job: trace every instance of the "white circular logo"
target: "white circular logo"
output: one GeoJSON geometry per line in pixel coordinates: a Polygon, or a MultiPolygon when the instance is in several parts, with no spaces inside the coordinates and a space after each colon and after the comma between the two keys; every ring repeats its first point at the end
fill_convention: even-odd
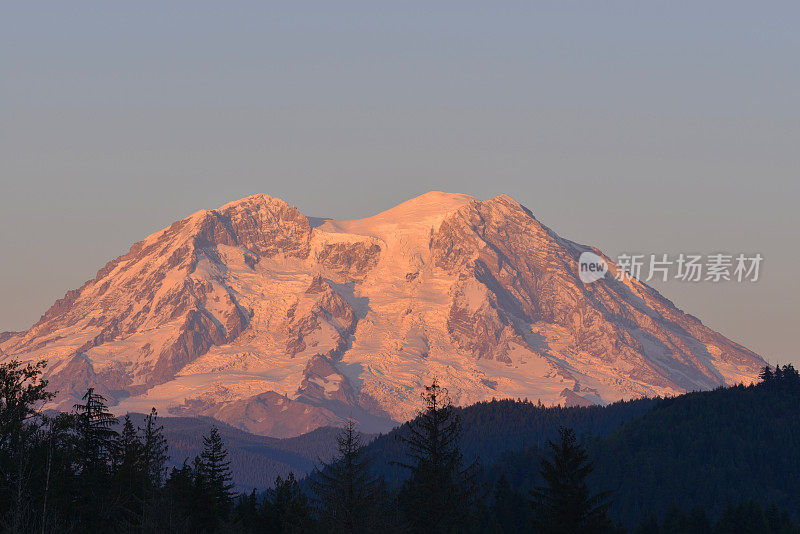
{"type": "Polygon", "coordinates": [[[586,251],[581,254],[578,260],[578,269],[579,277],[583,283],[587,284],[595,282],[603,278],[608,269],[607,262],[600,256],[591,252],[586,251]]]}

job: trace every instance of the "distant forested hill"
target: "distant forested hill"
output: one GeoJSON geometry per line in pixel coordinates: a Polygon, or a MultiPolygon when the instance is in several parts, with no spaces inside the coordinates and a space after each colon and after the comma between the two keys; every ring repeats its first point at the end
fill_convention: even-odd
{"type": "MultiPolygon", "coordinates": [[[[527,401],[501,400],[483,402],[456,410],[462,421],[463,432],[460,442],[462,452],[468,461],[478,457],[484,466],[488,466],[505,453],[538,448],[557,436],[560,425],[572,428],[578,436],[585,438],[606,435],[626,421],[639,417],[657,405],[661,399],[644,399],[617,402],[605,407],[599,406],[577,407],[547,407],[527,401]]],[[[404,471],[389,464],[403,458],[403,447],[397,435],[408,433],[408,423],[375,439],[366,449],[375,459],[374,468],[390,480],[398,480],[404,476],[404,471]]]]}
{"type": "MultiPolygon", "coordinates": [[[[631,527],[650,511],[661,517],[673,504],[687,511],[696,505],[714,515],[728,503],[751,499],[766,506],[774,503],[800,519],[800,380],[774,380],[752,386],[736,386],[664,399],[643,399],[615,403],[606,407],[546,407],[525,401],[495,400],[457,409],[462,421],[461,449],[467,462],[480,457],[486,487],[492,487],[503,476],[519,496],[527,498],[527,491],[540,483],[539,466],[549,439],[554,439],[560,426],[572,427],[585,445],[597,467],[590,479],[594,490],[613,490],[612,516],[631,527]]],[[[337,428],[323,428],[295,438],[279,439],[254,435],[209,418],[161,418],[170,447],[171,464],[178,465],[198,454],[211,424],[217,425],[230,453],[235,481],[240,490],[268,488],[278,475],[285,477],[290,471],[303,476],[320,460],[329,460],[335,451],[337,428]]],[[[366,447],[375,468],[392,485],[403,479],[405,473],[390,463],[404,458],[402,445],[396,436],[409,430],[405,424],[387,434],[378,436],[366,447]]],[[[134,422],[140,424],[142,415],[133,414],[134,422]]]]}
{"type": "Polygon", "coordinates": [[[712,513],[719,512],[727,501],[754,500],[766,505],[774,503],[800,520],[800,383],[795,377],[786,381],[763,383],[750,387],[739,386],[689,394],[665,400],[642,417],[623,425],[609,435],[592,444],[591,453],[597,464],[595,484],[615,491],[615,514],[628,521],[638,519],[645,510],[661,514],[674,503],[685,510],[697,505],[712,513]]]}
{"type": "MultiPolygon", "coordinates": [[[[306,434],[291,438],[281,439],[251,434],[211,418],[205,417],[163,417],[158,420],[164,427],[164,433],[169,445],[170,465],[179,467],[185,459],[190,463],[203,447],[202,437],[208,434],[212,425],[217,426],[229,453],[234,480],[238,490],[265,489],[273,484],[277,476],[286,477],[290,471],[299,476],[309,472],[319,460],[328,461],[335,452],[338,428],[322,427],[306,434]]],[[[134,424],[141,426],[144,414],[130,414],[134,424]]]]}
{"type": "MultiPolygon", "coordinates": [[[[597,468],[590,478],[594,490],[613,490],[611,515],[631,528],[650,512],[661,516],[674,505],[687,511],[697,506],[712,515],[717,514],[726,504],[752,500],[766,507],[773,504],[790,513],[796,520],[800,518],[800,381],[792,379],[781,382],[774,381],[746,387],[738,386],[688,394],[658,401],[652,409],[638,417],[625,422],[608,434],[583,439],[597,468]]],[[[541,483],[539,468],[542,455],[550,453],[535,445],[520,451],[506,452],[484,470],[487,482],[494,483],[503,475],[518,493],[526,495],[528,490],[541,483]]]]}

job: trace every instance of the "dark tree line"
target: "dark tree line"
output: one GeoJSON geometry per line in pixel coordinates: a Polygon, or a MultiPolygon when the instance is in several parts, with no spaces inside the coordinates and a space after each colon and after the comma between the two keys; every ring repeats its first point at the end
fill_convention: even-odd
{"type": "Polygon", "coordinates": [[[612,533],[618,530],[605,515],[609,506],[605,494],[592,494],[585,479],[593,468],[572,430],[561,428],[558,443],[549,442],[553,458],[541,463],[545,484],[523,498],[503,481],[497,484],[492,493],[480,480],[481,464],[476,460],[467,464],[460,449],[461,421],[445,390],[435,380],[423,395],[424,408],[409,425],[409,432],[396,436],[404,451],[403,460],[395,463],[409,474],[400,484],[389,484],[377,475],[352,422],[340,432],[338,457],[314,471],[308,478],[309,497],[293,478],[287,481],[278,480],[275,487],[261,500],[254,494],[239,499],[236,516],[247,532],[374,532],[447,533],[480,532],[612,533]]]}
{"type": "MultiPolygon", "coordinates": [[[[797,452],[800,441],[800,375],[790,364],[761,374],[772,377],[754,385],[725,387],[712,391],[691,393],[662,400],[645,414],[622,424],[609,434],[581,440],[596,468],[586,479],[590,488],[613,490],[609,516],[633,532],[644,517],[664,519],[670,510],[697,516],[700,510],[715,529],[717,520],[732,510],[741,510],[758,515],[750,504],[757,505],[767,516],[769,510],[777,510],[795,525],[800,519],[800,456],[797,452]]],[[[485,482],[503,489],[505,501],[518,501],[543,481],[538,466],[552,453],[546,449],[534,446],[521,450],[505,452],[484,470],[485,482]]],[[[527,519],[521,508],[514,507],[504,512],[505,524],[519,528],[527,519]]],[[[684,532],[666,529],[660,532],[684,532]]],[[[720,527],[719,532],[731,532],[720,527]]]]}
{"type": "Polygon", "coordinates": [[[791,513],[795,521],[800,520],[800,455],[797,450],[800,443],[800,375],[790,364],[776,370],[772,368],[773,378],[751,386],[738,385],[713,391],[692,393],[668,399],[642,417],[622,426],[604,438],[589,443],[589,450],[598,467],[592,482],[614,490],[614,515],[632,526],[650,511],[662,517],[673,504],[688,511],[700,506],[712,519],[720,516],[729,501],[736,506],[752,500],[765,509],[773,504],[791,513]]]}
{"type": "Polygon", "coordinates": [[[444,389],[435,380],[423,395],[424,408],[410,425],[410,434],[399,438],[407,452],[405,460],[397,463],[410,474],[402,485],[391,487],[373,470],[373,459],[368,456],[353,423],[348,423],[339,435],[337,457],[329,463],[323,463],[308,478],[309,497],[291,475],[288,481],[277,480],[276,485],[260,503],[255,495],[240,499],[237,508],[242,526],[246,524],[249,532],[350,532],[355,533],[392,532],[463,532],[476,518],[477,504],[482,495],[477,479],[479,465],[475,462],[465,465],[459,446],[460,420],[444,389]]]}
{"type": "Polygon", "coordinates": [[[586,480],[594,468],[584,448],[579,445],[572,430],[561,427],[559,443],[548,443],[553,452],[552,459],[543,459],[541,473],[546,483],[532,491],[534,506],[533,525],[535,530],[544,534],[567,534],[573,532],[597,533],[614,531],[611,522],[607,516],[610,493],[592,494],[586,480]]]}
{"type": "MultiPolygon", "coordinates": [[[[754,402],[736,396],[769,393],[794,417],[800,403],[800,376],[791,366],[764,370],[759,386],[729,388],[705,398],[696,394],[658,401],[646,414],[595,441],[581,439],[573,429],[562,426],[549,438],[484,466],[475,454],[464,454],[463,413],[472,413],[453,407],[445,390],[435,380],[422,395],[423,409],[394,436],[398,451],[391,468],[403,476],[387,477],[373,448],[366,446],[352,421],[339,432],[337,457],[318,466],[306,479],[299,480],[291,473],[265,492],[235,495],[227,450],[216,427],[204,438],[201,454],[168,471],[169,452],[155,408],[137,428],[127,415],[120,424],[109,412],[104,398],[90,389],[71,412],[47,417],[38,409],[53,397],[41,376],[45,363],[22,365],[12,362],[0,365],[0,527],[7,532],[225,532],[260,533],[462,532],[608,533],[625,532],[613,512],[627,487],[610,484],[609,468],[632,479],[646,477],[646,470],[634,472],[640,457],[633,448],[602,448],[630,438],[639,445],[655,438],[665,450],[663,458],[646,457],[651,465],[674,465],[670,437],[659,430],[677,428],[679,419],[696,419],[710,426],[703,410],[713,417],[754,402]],[[614,463],[606,457],[613,450],[614,463]]],[[[693,507],[687,511],[675,503],[667,511],[654,507],[641,512],[632,527],[637,532],[787,533],[799,531],[789,514],[776,507],[741,498],[720,509],[693,507]]],[[[568,411],[523,404],[518,413],[532,412],[547,420],[554,413],[567,414],[566,420],[603,429],[614,419],[626,420],[645,403],[618,405],[606,415],[596,410],[568,411]]],[[[484,403],[490,411],[513,409],[504,403],[484,403]]],[[[787,480],[796,480],[798,469],[790,468],[787,480]]],[[[665,478],[657,491],[670,486],[665,478]]],[[[725,434],[714,427],[714,436],[725,434]]],[[[487,450],[494,450],[500,437],[487,450]]]]}
{"type": "Polygon", "coordinates": [[[233,505],[232,483],[225,448],[215,428],[204,440],[204,451],[189,465],[167,472],[168,448],[155,408],[146,416],[141,427],[135,427],[127,415],[117,431],[118,420],[109,412],[104,397],[90,388],[71,412],[50,416],[40,412],[42,404],[54,398],[42,376],[45,362],[25,365],[13,361],[0,365],[0,531],[17,533],[42,532],[182,532],[213,531],[229,521],[233,505]]]}
{"type": "MultiPolygon", "coordinates": [[[[455,407],[453,411],[461,423],[462,431],[459,445],[464,458],[480,458],[482,463],[487,467],[507,452],[534,449],[545,449],[549,440],[558,440],[561,427],[571,428],[581,442],[589,437],[606,436],[624,423],[640,417],[657,406],[664,399],[656,398],[641,398],[635,400],[615,402],[607,406],[549,406],[527,399],[495,399],[464,407],[455,407]]],[[[388,480],[405,479],[409,473],[399,465],[389,461],[401,459],[405,453],[404,441],[396,438],[397,434],[407,435],[409,431],[409,422],[388,434],[379,436],[369,444],[370,451],[376,458],[374,469],[388,480]]],[[[531,474],[531,483],[537,473],[531,474]]]]}

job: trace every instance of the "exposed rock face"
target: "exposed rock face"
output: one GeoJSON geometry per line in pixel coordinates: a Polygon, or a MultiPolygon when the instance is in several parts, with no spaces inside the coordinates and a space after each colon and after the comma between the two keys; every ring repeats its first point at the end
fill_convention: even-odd
{"type": "MultiPolygon", "coordinates": [[[[645,395],[670,394],[754,380],[764,360],[702,325],[647,286],[635,280],[621,282],[609,277],[587,286],[578,279],[576,261],[581,252],[598,250],[565,240],[537,221],[531,212],[506,195],[483,201],[468,196],[431,192],[373,217],[355,221],[317,220],[318,225],[281,200],[260,194],[188,217],[132,246],[129,252],[106,264],[93,279],[56,302],[29,331],[0,333],[0,359],[47,360],[50,383],[59,390],[58,405],[69,408],[91,385],[108,397],[117,412],[146,410],[155,405],[164,413],[210,415],[251,431],[287,437],[354,416],[366,431],[380,431],[414,415],[422,386],[435,375],[448,387],[455,402],[464,404],[493,397],[527,397],[549,403],[580,405],[645,395]]],[[[612,276],[618,267],[607,258],[612,276]]]]}
{"type": "Polygon", "coordinates": [[[348,279],[361,280],[377,264],[381,250],[377,244],[367,244],[363,242],[345,243],[325,244],[317,254],[317,261],[326,268],[348,279]]]}

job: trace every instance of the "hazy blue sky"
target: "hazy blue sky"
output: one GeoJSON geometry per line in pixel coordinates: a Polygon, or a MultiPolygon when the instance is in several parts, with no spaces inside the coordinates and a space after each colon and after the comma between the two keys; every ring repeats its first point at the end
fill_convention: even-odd
{"type": "Polygon", "coordinates": [[[796,2],[555,2],[430,4],[430,2],[298,3],[279,7],[253,3],[204,3],[17,2],[3,5],[0,23],[0,331],[28,328],[67,289],[77,287],[132,243],[190,213],[258,192],[279,196],[313,216],[363,218],[430,189],[469,193],[484,198],[506,192],[530,208],[540,220],[567,238],[601,247],[606,253],[759,252],[765,257],[760,281],[754,284],[668,283],[655,285],[685,310],[773,362],[800,361],[793,337],[797,326],[800,200],[800,9],[796,2]]]}

